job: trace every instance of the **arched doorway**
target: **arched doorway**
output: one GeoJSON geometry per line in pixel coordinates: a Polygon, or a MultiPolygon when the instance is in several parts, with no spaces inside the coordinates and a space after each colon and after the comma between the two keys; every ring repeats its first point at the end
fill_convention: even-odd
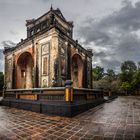
{"type": "Polygon", "coordinates": [[[74,54],[72,58],[71,74],[71,76],[73,82],[73,86],[76,87],[82,88],[83,86],[83,72],[84,68],[82,58],[79,54],[74,54]]]}
{"type": "Polygon", "coordinates": [[[33,69],[33,60],[32,56],[29,52],[25,52],[21,54],[18,59],[17,64],[17,88],[27,88],[25,89],[32,88],[33,86],[33,79],[32,75],[33,69]]]}

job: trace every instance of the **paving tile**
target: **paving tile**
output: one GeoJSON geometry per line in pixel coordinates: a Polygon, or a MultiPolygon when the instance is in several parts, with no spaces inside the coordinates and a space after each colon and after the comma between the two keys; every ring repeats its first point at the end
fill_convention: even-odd
{"type": "Polygon", "coordinates": [[[107,140],[111,139],[116,140],[140,140],[140,97],[128,96],[118,98],[111,102],[100,105],[87,111],[72,118],[69,118],[37,113],[29,111],[12,108],[0,106],[0,140],[39,140],[96,140],[102,140],[106,139],[107,140]]]}

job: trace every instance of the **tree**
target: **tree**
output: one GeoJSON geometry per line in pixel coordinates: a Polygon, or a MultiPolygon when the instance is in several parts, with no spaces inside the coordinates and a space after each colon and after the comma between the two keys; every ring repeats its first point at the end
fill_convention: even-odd
{"type": "Polygon", "coordinates": [[[140,89],[140,67],[134,75],[132,83],[133,90],[139,91],[140,89]]]}
{"type": "Polygon", "coordinates": [[[107,80],[105,79],[100,79],[102,80],[94,81],[93,82],[93,87],[98,89],[102,89],[106,90],[110,88],[110,85],[109,85],[107,80]]]}
{"type": "Polygon", "coordinates": [[[126,81],[130,83],[132,82],[135,71],[136,73],[137,68],[136,64],[132,61],[128,60],[129,61],[124,61],[126,62],[122,63],[121,67],[121,71],[120,78],[122,82],[126,82],[126,81]]]}
{"type": "Polygon", "coordinates": [[[113,77],[115,76],[115,73],[113,69],[107,69],[107,75],[113,77]]]}
{"type": "Polygon", "coordinates": [[[140,69],[140,60],[138,63],[138,69],[140,69]]]}
{"type": "Polygon", "coordinates": [[[101,66],[96,66],[96,68],[93,68],[93,79],[94,81],[98,81],[98,80],[102,79],[102,78],[104,75],[104,68],[100,67],[101,66]]]}
{"type": "Polygon", "coordinates": [[[122,63],[121,67],[121,71],[127,73],[134,73],[137,69],[137,68],[136,64],[132,61],[128,60],[129,61],[124,61],[126,62],[122,63]]]}
{"type": "Polygon", "coordinates": [[[127,92],[131,90],[131,87],[130,82],[129,84],[126,80],[126,82],[122,82],[121,87],[122,90],[126,91],[126,93],[129,93],[127,92]]]}
{"type": "Polygon", "coordinates": [[[139,92],[140,90],[140,62],[138,62],[138,68],[135,63],[135,62],[129,60],[124,62],[121,65],[121,72],[116,75],[113,69],[107,69],[106,73],[104,73],[104,68],[97,66],[97,67],[93,69],[93,87],[96,88],[101,88],[105,90],[108,90],[116,92],[122,90],[126,92],[131,92],[131,93],[135,91],[139,92]]]}
{"type": "Polygon", "coordinates": [[[119,79],[115,79],[117,80],[112,81],[111,86],[111,91],[118,92],[120,87],[120,83],[119,79]]]}
{"type": "Polygon", "coordinates": [[[109,69],[107,69],[107,71],[106,76],[105,76],[109,83],[110,81],[110,83],[115,80],[116,80],[116,75],[114,71],[115,70],[109,69]]]}
{"type": "Polygon", "coordinates": [[[4,89],[3,88],[4,82],[4,77],[3,72],[0,72],[0,90],[4,89]]]}

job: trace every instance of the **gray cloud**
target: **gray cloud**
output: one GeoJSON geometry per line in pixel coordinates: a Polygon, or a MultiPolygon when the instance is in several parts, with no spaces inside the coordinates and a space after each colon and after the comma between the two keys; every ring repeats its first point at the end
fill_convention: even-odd
{"type": "Polygon", "coordinates": [[[15,35],[19,34],[15,31],[11,30],[10,31],[9,30],[10,34],[15,35]]]}
{"type": "MultiPolygon", "coordinates": [[[[138,31],[140,27],[140,2],[135,3],[132,1],[139,1],[137,0],[131,0],[133,4],[127,0],[122,3],[123,0],[107,0],[105,3],[104,0],[74,0],[68,1],[62,0],[56,1],[58,0],[40,0],[42,1],[34,0],[26,0],[22,1],[16,0],[0,0],[0,16],[1,20],[0,25],[0,29],[2,33],[0,36],[0,49],[5,46],[9,47],[10,45],[14,46],[15,44],[3,40],[12,40],[15,42],[19,42],[21,38],[26,38],[26,34],[25,19],[36,18],[40,16],[49,10],[52,3],[54,8],[60,8],[66,19],[74,21],[74,36],[76,39],[80,39],[84,47],[93,47],[94,53],[94,58],[93,62],[106,68],[111,67],[115,69],[122,61],[127,59],[138,60],[139,58],[139,45],[140,31],[138,31]],[[85,22],[81,21],[85,20],[85,22]]],[[[0,54],[1,57],[1,51],[0,54]]]]}
{"type": "Polygon", "coordinates": [[[107,55],[105,52],[101,51],[99,52],[94,52],[94,57],[106,57],[107,55]]]}
{"type": "Polygon", "coordinates": [[[83,40],[85,41],[81,42],[85,45],[90,46],[93,48],[94,52],[94,60],[93,60],[96,65],[100,65],[106,68],[110,68],[117,69],[121,62],[130,59],[134,61],[140,61],[140,55],[139,57],[140,51],[140,13],[140,2],[135,2],[137,3],[133,4],[129,1],[124,1],[121,9],[99,20],[97,19],[90,18],[88,17],[79,28],[77,32],[77,36],[83,40]]]}
{"type": "Polygon", "coordinates": [[[5,40],[7,41],[2,41],[0,45],[2,49],[3,48],[6,47],[9,48],[17,46],[15,45],[17,44],[9,40],[5,40]]]}
{"type": "Polygon", "coordinates": [[[4,59],[3,50],[6,46],[7,47],[9,48],[10,46],[10,48],[15,46],[16,44],[13,42],[9,40],[5,41],[2,41],[0,44],[0,71],[3,71],[4,69],[4,59]]]}
{"type": "Polygon", "coordinates": [[[4,64],[4,60],[3,62],[4,56],[3,55],[3,51],[4,50],[0,49],[0,71],[3,71],[4,65],[3,67],[4,64]]]}
{"type": "Polygon", "coordinates": [[[138,30],[140,27],[140,13],[139,15],[140,11],[140,2],[135,3],[135,5],[131,4],[133,3],[127,0],[124,1],[124,6],[122,7],[120,11],[115,12],[107,17],[101,20],[100,24],[98,25],[103,27],[106,28],[113,28],[115,25],[115,27],[120,29],[121,30],[125,31],[138,30]]]}
{"type": "Polygon", "coordinates": [[[0,61],[1,60],[3,59],[3,55],[2,56],[1,54],[3,54],[3,51],[4,50],[0,49],[0,61]]]}

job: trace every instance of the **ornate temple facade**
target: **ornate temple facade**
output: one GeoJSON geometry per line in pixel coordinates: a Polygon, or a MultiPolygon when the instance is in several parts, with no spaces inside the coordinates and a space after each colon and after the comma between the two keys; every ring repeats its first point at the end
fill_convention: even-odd
{"type": "Polygon", "coordinates": [[[14,48],[5,48],[4,52],[5,58],[5,84],[8,89],[23,89],[38,88],[57,87],[61,87],[65,86],[65,80],[73,80],[73,87],[84,88],[92,88],[92,57],[93,55],[92,50],[83,48],[77,41],[73,40],[73,22],[67,21],[59,9],[54,10],[52,7],[49,11],[40,17],[36,19],[28,20],[26,21],[27,33],[27,38],[23,40],[23,38],[14,48]]]}

